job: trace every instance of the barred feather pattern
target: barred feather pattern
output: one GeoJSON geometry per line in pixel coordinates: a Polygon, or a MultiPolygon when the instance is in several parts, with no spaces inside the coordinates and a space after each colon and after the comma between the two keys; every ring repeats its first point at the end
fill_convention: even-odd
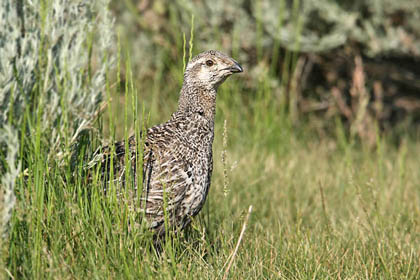
{"type": "MultiPolygon", "coordinates": [[[[171,228],[182,229],[190,223],[192,217],[198,214],[204,205],[209,190],[213,166],[212,153],[212,145],[214,137],[214,123],[217,88],[230,75],[237,72],[242,72],[240,65],[233,59],[217,51],[209,51],[200,54],[189,62],[184,77],[184,82],[180,96],[178,109],[167,122],[153,127],[147,130],[145,136],[141,136],[143,152],[142,164],[143,172],[140,207],[149,226],[157,235],[162,236],[165,231],[165,213],[171,228]]],[[[88,165],[89,169],[97,167],[99,163],[105,192],[109,186],[109,181],[114,180],[120,188],[125,185],[126,159],[130,159],[132,174],[136,174],[139,145],[133,135],[127,141],[116,142],[113,150],[110,146],[100,147],[88,165]],[[113,167],[114,178],[110,177],[111,171],[110,166],[113,167]]],[[[134,179],[135,191],[139,187],[134,179]]]]}

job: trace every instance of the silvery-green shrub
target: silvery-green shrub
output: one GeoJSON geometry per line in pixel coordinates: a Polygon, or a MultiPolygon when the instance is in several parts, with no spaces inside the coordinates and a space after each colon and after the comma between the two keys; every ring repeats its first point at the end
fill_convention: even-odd
{"type": "Polygon", "coordinates": [[[105,75],[113,60],[108,51],[112,45],[112,22],[107,7],[107,0],[100,1],[62,0],[44,1],[38,0],[26,1],[4,0],[0,5],[0,72],[0,125],[10,121],[15,127],[19,126],[23,114],[28,105],[34,112],[41,108],[42,130],[52,130],[51,144],[54,152],[60,137],[61,131],[67,121],[70,125],[68,135],[74,138],[93,117],[97,109],[98,103],[101,99],[105,84],[105,75]]]}
{"type": "MultiPolygon", "coordinates": [[[[65,150],[84,131],[89,129],[97,113],[98,105],[102,98],[106,83],[106,75],[114,60],[110,53],[113,42],[113,23],[108,8],[109,0],[90,1],[78,0],[2,0],[0,4],[0,159],[0,182],[2,194],[0,204],[9,209],[13,204],[13,186],[18,172],[17,155],[19,143],[31,143],[35,138],[35,134],[40,134],[49,159],[62,160],[65,150]],[[16,141],[19,137],[27,141],[16,141]]],[[[10,215],[0,214],[1,226],[6,225],[10,215]]]]}
{"type": "Polygon", "coordinates": [[[14,188],[17,176],[19,175],[19,171],[20,165],[17,158],[18,152],[18,140],[16,132],[9,125],[5,125],[0,131],[0,152],[6,153],[5,162],[6,160],[7,166],[2,166],[3,172],[0,183],[0,237],[4,237],[7,232],[8,223],[11,217],[11,213],[14,206],[15,202],[14,188]]]}

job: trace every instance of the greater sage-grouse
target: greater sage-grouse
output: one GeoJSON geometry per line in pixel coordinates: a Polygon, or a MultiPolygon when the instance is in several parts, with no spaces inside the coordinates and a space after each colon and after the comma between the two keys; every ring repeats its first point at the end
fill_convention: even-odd
{"type": "MultiPolygon", "coordinates": [[[[214,124],[216,104],[217,89],[230,75],[244,71],[234,59],[218,51],[211,50],[199,54],[190,60],[186,68],[177,110],[167,122],[153,127],[147,130],[145,140],[142,135],[143,148],[143,180],[140,206],[146,219],[148,227],[159,237],[165,232],[165,213],[170,228],[182,229],[191,222],[191,217],[197,215],[202,208],[209,190],[212,171],[212,145],[214,137],[214,124]]],[[[126,157],[131,161],[132,174],[136,174],[136,154],[139,154],[135,137],[131,136],[128,141],[128,146],[124,141],[115,143],[112,168],[114,178],[111,178],[111,146],[103,147],[99,149],[94,158],[89,164],[89,169],[99,165],[105,190],[109,185],[109,181],[114,180],[121,185],[125,184],[126,157]],[[128,155],[125,147],[129,148],[128,155]]]]}

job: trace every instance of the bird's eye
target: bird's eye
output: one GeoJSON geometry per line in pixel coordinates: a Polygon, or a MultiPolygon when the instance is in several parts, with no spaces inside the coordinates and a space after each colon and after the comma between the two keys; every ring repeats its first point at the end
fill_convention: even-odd
{"type": "Polygon", "coordinates": [[[206,63],[207,67],[208,65],[209,67],[214,65],[214,62],[211,60],[207,60],[206,63]]]}

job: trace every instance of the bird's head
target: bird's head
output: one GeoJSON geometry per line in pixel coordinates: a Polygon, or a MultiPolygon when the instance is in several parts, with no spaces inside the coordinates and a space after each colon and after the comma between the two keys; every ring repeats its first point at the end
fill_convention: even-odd
{"type": "Polygon", "coordinates": [[[192,83],[197,85],[211,89],[217,89],[218,86],[226,80],[226,78],[235,73],[243,72],[243,68],[241,67],[239,63],[232,58],[218,51],[210,50],[211,51],[206,51],[199,54],[190,60],[186,68],[184,78],[188,83],[192,83]]]}

